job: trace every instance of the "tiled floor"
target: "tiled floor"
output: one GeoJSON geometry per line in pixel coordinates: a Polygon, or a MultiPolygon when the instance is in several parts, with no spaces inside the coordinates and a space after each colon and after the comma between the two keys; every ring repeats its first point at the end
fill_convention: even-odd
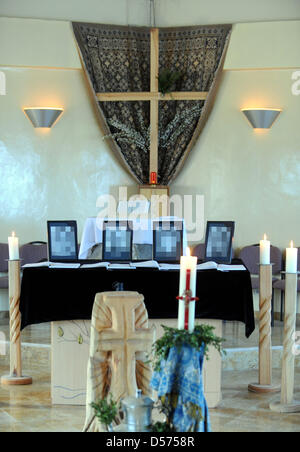
{"type": "MultiPolygon", "coordinates": [[[[0,432],[80,432],[83,427],[85,415],[85,408],[76,406],[52,406],[50,399],[50,374],[43,372],[33,372],[34,385],[25,387],[0,387],[0,432]]],[[[259,395],[248,393],[246,382],[254,381],[257,374],[254,370],[250,372],[223,372],[223,401],[218,409],[210,410],[212,432],[300,432],[300,414],[278,414],[269,410],[269,402],[280,397],[275,395],[259,395]]],[[[297,371],[296,379],[300,382],[300,371],[297,371]]],[[[275,371],[275,377],[279,380],[279,371],[275,371]]],[[[0,366],[1,375],[7,370],[0,366]]],[[[300,387],[296,387],[298,394],[300,399],[300,387]]]]}
{"type": "MultiPolygon", "coordinates": [[[[33,378],[33,386],[28,386],[18,387],[0,386],[0,432],[6,432],[74,432],[81,431],[84,421],[85,411],[84,407],[71,406],[52,406],[50,396],[50,372],[45,372],[44,368],[40,371],[30,369],[30,374],[33,378]]],[[[8,372],[0,365],[0,371],[1,375],[8,372]]],[[[29,373],[25,368],[24,374],[29,373]]]]}
{"type": "MultiPolygon", "coordinates": [[[[49,344],[50,346],[51,340],[51,323],[45,323],[43,324],[33,325],[25,328],[21,333],[22,343],[45,344],[49,344]]],[[[6,321],[3,325],[0,324],[0,331],[4,333],[8,341],[9,335],[9,326],[6,321]]]]}
{"type": "MultiPolygon", "coordinates": [[[[223,337],[225,340],[224,344],[224,348],[246,348],[257,347],[259,342],[259,329],[258,324],[255,330],[249,338],[246,338],[245,333],[245,327],[243,323],[237,322],[223,322],[223,337]]],[[[272,329],[272,345],[277,346],[282,345],[283,337],[283,322],[275,321],[275,325],[272,329]]]]}
{"type": "MultiPolygon", "coordinates": [[[[222,383],[223,399],[222,403],[218,409],[209,411],[211,415],[212,429],[215,432],[300,432],[300,413],[294,414],[281,414],[273,412],[269,409],[269,405],[270,401],[279,400],[280,395],[260,395],[247,392],[247,385],[249,381],[255,381],[257,375],[257,371],[246,371],[242,372],[223,372],[222,383]]],[[[275,369],[274,372],[274,381],[280,381],[280,370],[275,369]]],[[[300,398],[300,384],[295,389],[295,397],[300,398]]],[[[300,372],[297,368],[296,373],[296,381],[300,382],[300,372]]]]}
{"type": "MultiPolygon", "coordinates": [[[[85,408],[76,406],[52,406],[50,396],[50,363],[37,363],[29,369],[24,368],[24,374],[31,374],[34,382],[32,386],[16,387],[0,387],[0,432],[35,431],[54,431],[72,432],[81,431],[84,423],[85,413],[85,408]]],[[[279,395],[259,395],[248,392],[247,387],[249,382],[257,381],[257,370],[248,370],[246,371],[224,371],[222,377],[222,384],[223,400],[218,409],[210,410],[212,428],[213,432],[248,432],[267,431],[300,432],[300,414],[278,414],[270,411],[269,406],[270,401],[279,399],[279,395]]],[[[233,348],[256,347],[258,340],[258,330],[247,340],[244,336],[244,325],[235,323],[225,323],[223,331],[226,341],[225,348],[233,348]]],[[[22,341],[29,343],[50,344],[50,324],[45,324],[27,328],[22,334],[22,341]]],[[[273,345],[282,345],[282,324],[278,321],[273,331],[273,345]]],[[[296,368],[296,381],[295,396],[300,398],[300,369],[296,368]]],[[[3,364],[0,356],[0,375],[8,373],[8,367],[3,364]]],[[[280,369],[274,369],[274,381],[280,381],[280,369]]],[[[0,330],[8,336],[8,326],[0,326],[0,330]]]]}

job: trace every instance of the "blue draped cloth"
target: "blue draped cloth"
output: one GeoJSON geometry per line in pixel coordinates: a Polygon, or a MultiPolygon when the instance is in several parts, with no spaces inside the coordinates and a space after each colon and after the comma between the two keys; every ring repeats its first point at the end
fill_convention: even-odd
{"type": "Polygon", "coordinates": [[[188,346],[184,346],[180,348],[172,347],[169,352],[168,358],[162,361],[160,367],[160,371],[154,372],[151,381],[151,387],[158,392],[158,396],[170,409],[172,416],[170,420],[173,424],[177,432],[210,432],[210,422],[208,409],[204,395],[202,373],[204,357],[204,347],[199,351],[192,347],[188,346]]]}

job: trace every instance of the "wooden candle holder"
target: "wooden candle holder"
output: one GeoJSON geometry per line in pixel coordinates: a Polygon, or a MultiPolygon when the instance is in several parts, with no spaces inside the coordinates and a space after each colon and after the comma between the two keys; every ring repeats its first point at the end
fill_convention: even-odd
{"type": "Polygon", "coordinates": [[[261,393],[265,393],[280,392],[280,385],[276,385],[272,384],[272,354],[271,331],[271,312],[272,290],[272,264],[268,264],[266,265],[260,264],[260,284],[259,295],[260,303],[259,326],[259,384],[251,384],[247,387],[250,392],[261,393]]]}
{"type": "Polygon", "coordinates": [[[21,268],[21,260],[8,260],[9,274],[9,303],[10,325],[10,375],[1,377],[1,384],[6,385],[27,385],[32,384],[32,378],[28,377],[22,376],[21,341],[21,335],[20,331],[21,327],[21,316],[19,308],[21,280],[20,276],[21,268]]]}
{"type": "Polygon", "coordinates": [[[296,321],[297,299],[297,273],[286,273],[285,304],[284,335],[282,365],[282,375],[281,398],[280,402],[274,402],[270,404],[270,409],[276,412],[285,413],[291,413],[300,412],[300,401],[294,401],[294,380],[295,360],[295,356],[293,352],[296,321]]]}

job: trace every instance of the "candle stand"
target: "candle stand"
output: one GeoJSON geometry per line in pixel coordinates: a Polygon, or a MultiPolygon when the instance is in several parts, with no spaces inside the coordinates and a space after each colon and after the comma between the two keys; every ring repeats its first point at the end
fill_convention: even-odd
{"type": "Polygon", "coordinates": [[[21,260],[8,260],[9,274],[9,303],[10,325],[10,375],[1,377],[1,384],[6,385],[27,385],[32,384],[32,378],[28,377],[22,376],[21,341],[21,335],[20,331],[21,325],[21,316],[19,308],[20,296],[20,285],[21,260]]]}
{"type": "Polygon", "coordinates": [[[280,402],[274,402],[270,404],[270,409],[273,411],[283,413],[293,413],[300,412],[300,401],[294,401],[294,377],[295,363],[294,344],[296,320],[297,296],[297,273],[286,273],[285,305],[284,334],[282,365],[282,375],[281,398],[280,402]]]}
{"type": "Polygon", "coordinates": [[[272,264],[260,264],[260,283],[259,296],[260,302],[259,325],[259,380],[258,384],[249,384],[248,389],[250,392],[261,393],[265,393],[280,392],[280,385],[276,385],[272,384],[272,354],[271,331],[271,311],[272,289],[272,264]]]}

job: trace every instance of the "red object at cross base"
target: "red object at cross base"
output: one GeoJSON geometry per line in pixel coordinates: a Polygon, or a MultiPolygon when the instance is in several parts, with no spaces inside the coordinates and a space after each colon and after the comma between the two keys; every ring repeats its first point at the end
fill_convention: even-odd
{"type": "Polygon", "coordinates": [[[157,173],[155,172],[151,172],[150,177],[150,184],[155,185],[157,184],[157,173]]]}

